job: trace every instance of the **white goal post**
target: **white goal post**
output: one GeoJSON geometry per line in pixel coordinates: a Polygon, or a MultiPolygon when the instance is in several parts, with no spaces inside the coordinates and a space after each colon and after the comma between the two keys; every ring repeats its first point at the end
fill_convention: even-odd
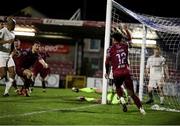
{"type": "MultiPolygon", "coordinates": [[[[161,48],[161,52],[164,57],[166,57],[169,70],[170,78],[163,89],[168,100],[167,104],[171,105],[174,107],[179,107],[180,99],[180,62],[179,64],[180,58],[180,18],[168,18],[136,13],[124,7],[118,3],[113,0],[107,0],[106,16],[105,35],[104,53],[103,74],[103,85],[102,100],[102,104],[106,104],[107,88],[107,81],[104,76],[105,74],[105,67],[106,51],[109,46],[110,42],[111,26],[115,24],[119,24],[126,23],[121,21],[121,16],[122,15],[117,12],[118,11],[127,15],[132,18],[139,22],[140,28],[141,28],[143,32],[139,33],[141,34],[141,49],[139,48],[134,48],[130,51],[134,53],[134,50],[139,50],[140,54],[136,53],[137,54],[131,53],[130,60],[134,62],[129,66],[132,66],[132,71],[134,70],[135,71],[131,73],[138,75],[137,79],[138,77],[139,85],[139,96],[141,101],[143,101],[143,95],[144,91],[143,87],[147,85],[147,79],[144,75],[145,66],[147,58],[148,57],[152,54],[152,49],[148,48],[147,49],[147,44],[148,40],[152,40],[153,39],[149,36],[149,32],[156,34],[156,45],[160,47],[161,48]],[[118,10],[114,12],[112,12],[115,7],[118,10]],[[139,61],[136,65],[136,67],[134,64],[138,59],[139,61]],[[138,68],[135,70],[133,69],[138,68]],[[132,58],[137,58],[135,59],[132,58]]],[[[130,24],[131,29],[134,33],[134,24],[130,24]]]]}
{"type": "Polygon", "coordinates": [[[106,17],[105,32],[105,38],[104,43],[105,41],[104,46],[104,56],[103,60],[104,58],[103,65],[103,83],[102,88],[103,86],[102,93],[102,104],[106,104],[107,100],[107,80],[104,75],[105,75],[105,65],[106,55],[106,51],[108,48],[110,44],[110,40],[111,26],[111,20],[112,4],[112,0],[107,0],[107,4],[106,9],[107,7],[106,12],[106,17]]]}
{"type": "MultiPolygon", "coordinates": [[[[110,39],[111,29],[111,25],[112,21],[111,23],[112,13],[112,9],[113,3],[116,7],[117,5],[117,3],[115,1],[111,0],[107,0],[106,13],[106,17],[105,34],[105,38],[104,49],[104,53],[103,70],[103,82],[102,99],[102,104],[106,104],[107,98],[107,80],[104,75],[105,75],[105,63],[106,55],[106,51],[108,48],[110,44],[110,39]]],[[[141,50],[142,51],[141,56],[141,67],[142,65],[140,72],[140,78],[139,95],[141,102],[142,100],[143,85],[144,75],[144,62],[145,58],[144,60],[145,55],[144,57],[144,52],[146,40],[146,34],[147,34],[145,29],[147,28],[144,25],[144,36],[142,42],[143,40],[143,42],[141,50]]]]}

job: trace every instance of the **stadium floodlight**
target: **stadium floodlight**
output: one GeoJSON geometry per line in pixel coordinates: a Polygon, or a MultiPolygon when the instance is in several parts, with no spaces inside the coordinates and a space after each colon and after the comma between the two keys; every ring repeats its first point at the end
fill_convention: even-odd
{"type": "Polygon", "coordinates": [[[29,27],[17,26],[15,27],[15,31],[19,31],[28,32],[35,32],[37,31],[33,28],[29,27]]]}
{"type": "MultiPolygon", "coordinates": [[[[131,34],[132,36],[132,38],[141,38],[142,40],[143,36],[143,29],[141,28],[133,28],[133,30],[131,34]]],[[[153,31],[147,30],[147,37],[145,38],[150,39],[158,39],[158,36],[155,31],[153,31]]]]}
{"type": "MultiPolygon", "coordinates": [[[[146,43],[146,45],[156,45],[157,41],[156,43],[156,40],[148,40],[147,38],[146,43]]],[[[132,39],[132,43],[135,44],[142,44],[143,40],[142,42],[142,39],[132,39]]]]}
{"type": "Polygon", "coordinates": [[[51,35],[46,34],[42,35],[37,35],[37,37],[49,38],[56,39],[69,39],[67,40],[72,39],[72,37],[60,35],[51,35]]]}
{"type": "Polygon", "coordinates": [[[18,31],[13,32],[16,34],[14,35],[25,36],[35,36],[35,33],[34,32],[30,32],[18,31]]]}
{"type": "Polygon", "coordinates": [[[14,33],[15,31],[15,35],[24,36],[35,36],[35,34],[36,30],[32,27],[28,27],[22,26],[17,25],[15,28],[14,33]]]}

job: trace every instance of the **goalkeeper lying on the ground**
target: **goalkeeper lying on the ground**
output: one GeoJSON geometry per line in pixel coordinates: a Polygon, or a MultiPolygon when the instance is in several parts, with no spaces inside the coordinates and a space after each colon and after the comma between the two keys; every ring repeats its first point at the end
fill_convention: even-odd
{"type": "MultiPolygon", "coordinates": [[[[120,102],[119,98],[117,94],[113,88],[111,87],[112,88],[108,91],[107,96],[107,103],[110,104],[119,104],[120,102]]],[[[79,89],[74,87],[73,86],[72,91],[76,92],[80,92],[93,93],[102,93],[102,89],[100,88],[81,88],[79,89]]],[[[101,96],[100,98],[96,98],[81,96],[77,98],[79,99],[77,100],[84,101],[85,101],[97,103],[101,103],[101,96]]],[[[127,103],[129,103],[129,98],[126,90],[123,86],[122,84],[122,86],[124,93],[124,97],[127,103]]]]}

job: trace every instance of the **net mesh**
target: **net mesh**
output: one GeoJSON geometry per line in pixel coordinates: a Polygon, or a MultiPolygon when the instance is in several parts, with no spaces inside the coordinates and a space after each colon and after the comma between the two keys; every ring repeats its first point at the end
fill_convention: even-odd
{"type": "MultiPolygon", "coordinates": [[[[156,40],[156,45],[157,45],[161,48],[161,52],[162,56],[166,58],[167,63],[170,77],[168,81],[166,81],[163,89],[165,97],[165,106],[176,109],[180,110],[180,56],[180,18],[167,18],[135,13],[129,10],[118,3],[114,1],[112,1],[113,5],[112,10],[112,28],[116,27],[120,30],[124,24],[128,25],[129,28],[132,34],[138,31],[139,31],[139,34],[143,34],[142,29],[143,31],[143,26],[144,24],[147,28],[147,37],[146,39],[156,40]],[[132,21],[132,18],[139,22],[138,24],[136,23],[128,23],[132,21]],[[151,35],[155,35],[154,37],[151,35]]],[[[140,70],[140,68],[141,48],[137,46],[132,46],[134,47],[129,50],[129,53],[130,65],[133,76],[135,90],[138,92],[138,88],[137,86],[139,82],[140,70]]],[[[145,51],[145,63],[146,65],[147,58],[153,54],[153,46],[148,46],[147,44],[145,51]]],[[[144,91],[143,89],[144,94],[143,96],[144,100],[146,99],[147,95],[147,90],[148,78],[144,77],[144,91]]],[[[155,89],[154,94],[155,94],[159,95],[155,89]]],[[[142,35],[141,37],[137,37],[137,40],[138,39],[142,39],[142,35]]],[[[132,35],[133,39],[137,36],[133,36],[132,35]]],[[[159,100],[155,100],[158,102],[159,104],[159,100]]]]}

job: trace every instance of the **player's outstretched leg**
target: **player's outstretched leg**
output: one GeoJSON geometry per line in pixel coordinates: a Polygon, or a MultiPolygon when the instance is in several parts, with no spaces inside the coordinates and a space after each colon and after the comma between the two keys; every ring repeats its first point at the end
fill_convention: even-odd
{"type": "Polygon", "coordinates": [[[121,107],[122,105],[123,112],[127,112],[128,108],[127,110],[127,105],[125,100],[123,96],[123,90],[121,86],[120,85],[116,85],[116,91],[120,99],[121,107]]]}
{"type": "Polygon", "coordinates": [[[125,100],[124,97],[121,97],[120,99],[121,105],[122,103],[123,112],[127,112],[128,108],[127,110],[127,105],[125,100]]]}
{"type": "Polygon", "coordinates": [[[141,114],[145,115],[146,113],[142,106],[140,99],[133,93],[131,96],[134,102],[140,111],[141,114]]]}
{"type": "Polygon", "coordinates": [[[125,83],[126,87],[128,91],[128,93],[131,97],[138,108],[141,114],[145,115],[146,113],[142,106],[142,104],[139,98],[139,96],[138,98],[134,92],[133,83],[131,79],[130,78],[126,80],[125,83]]]}

